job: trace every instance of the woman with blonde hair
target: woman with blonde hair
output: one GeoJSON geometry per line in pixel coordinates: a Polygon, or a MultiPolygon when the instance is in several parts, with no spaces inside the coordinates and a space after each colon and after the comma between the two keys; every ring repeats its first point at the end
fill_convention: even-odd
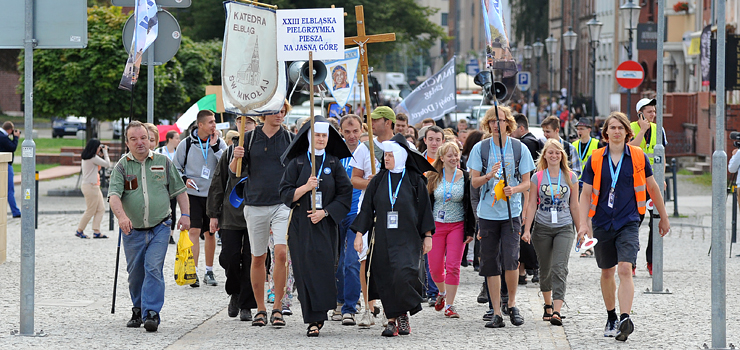
{"type": "Polygon", "coordinates": [[[148,132],[149,140],[149,149],[153,151],[157,148],[159,147],[159,133],[158,129],[154,124],[150,123],[143,123],[143,124],[146,128],[148,132]]]}
{"type": "Polygon", "coordinates": [[[429,172],[427,188],[432,206],[435,228],[432,238],[432,249],[428,254],[430,272],[432,279],[439,289],[439,293],[435,305],[435,311],[444,311],[445,317],[456,318],[460,317],[453,305],[460,280],[460,268],[465,245],[473,240],[476,223],[470,199],[470,177],[467,171],[459,169],[460,161],[460,151],[456,143],[446,142],[439,147],[433,165],[437,172],[429,172]]]}
{"type": "Polygon", "coordinates": [[[578,179],[568,166],[568,159],[560,140],[550,139],[545,144],[537,163],[537,171],[533,176],[530,187],[528,206],[525,217],[525,229],[521,239],[533,243],[540,266],[540,287],[544,300],[544,309],[543,320],[548,321],[553,325],[562,326],[562,317],[560,313],[564,300],[568,270],[569,252],[575,238],[574,225],[579,223],[578,200],[578,179]],[[532,229],[534,220],[536,229],[532,229]]]}

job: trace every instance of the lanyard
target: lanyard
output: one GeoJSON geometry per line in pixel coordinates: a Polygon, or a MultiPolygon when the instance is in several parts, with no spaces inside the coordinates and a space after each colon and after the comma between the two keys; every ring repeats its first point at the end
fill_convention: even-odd
{"type": "Polygon", "coordinates": [[[590,137],[586,147],[581,153],[581,151],[580,149],[582,144],[579,139],[578,145],[579,143],[579,151],[580,159],[585,162],[585,158],[588,152],[589,147],[590,149],[590,143],[591,145],[592,138],[590,137]]]}
{"type": "Polygon", "coordinates": [[[346,173],[347,172],[351,177],[351,172],[353,168],[350,164],[350,162],[352,158],[350,157],[346,158],[341,160],[346,173]]]}
{"type": "MultiPolygon", "coordinates": [[[[510,143],[509,137],[507,137],[507,140],[504,146],[503,152],[502,163],[502,167],[506,166],[505,165],[505,155],[510,143]]],[[[493,141],[493,137],[491,137],[490,140],[491,145],[490,149],[493,153],[495,162],[498,162],[497,154],[496,154],[493,141]]]]}
{"type": "MultiPolygon", "coordinates": [[[[322,159],[321,166],[317,171],[317,178],[320,177],[323,170],[323,167],[325,159],[326,154],[325,152],[322,156],[322,159]]],[[[311,151],[307,151],[307,155],[310,167],[311,165],[312,167],[312,158],[310,152],[311,151]]],[[[317,187],[318,189],[318,186],[317,187]]]]}
{"type": "Polygon", "coordinates": [[[448,193],[447,188],[446,173],[446,169],[443,168],[443,186],[444,184],[443,191],[443,205],[448,199],[449,197],[451,200],[453,186],[455,181],[456,171],[453,173],[453,177],[451,182],[450,183],[450,190],[448,193]]]}
{"type": "Polygon", "coordinates": [[[610,172],[612,177],[611,189],[615,189],[615,187],[617,183],[618,177],[621,168],[623,157],[624,159],[624,152],[623,152],[616,168],[616,172],[614,169],[613,163],[610,155],[608,155],[609,165],[610,172]]]}
{"type": "MultiPolygon", "coordinates": [[[[551,197],[553,205],[557,204],[556,203],[555,200],[554,191],[555,191],[553,187],[550,175],[550,173],[549,169],[545,169],[546,174],[548,179],[548,182],[550,186],[551,197]]],[[[561,169],[559,169],[557,185],[558,194],[560,191],[561,170],[561,169]]]]}
{"type": "Polygon", "coordinates": [[[405,175],[405,173],[406,169],[404,169],[402,173],[401,179],[399,181],[396,188],[395,193],[391,192],[392,185],[391,180],[391,174],[389,170],[388,174],[388,181],[389,197],[391,204],[391,211],[394,211],[393,210],[402,181],[405,175]]]}
{"type": "MultiPolygon", "coordinates": [[[[196,136],[199,142],[201,152],[203,156],[207,163],[207,155],[208,149],[203,149],[203,145],[201,140],[200,138],[196,136]]],[[[206,144],[209,145],[210,143],[210,136],[209,136],[206,144]]]]}

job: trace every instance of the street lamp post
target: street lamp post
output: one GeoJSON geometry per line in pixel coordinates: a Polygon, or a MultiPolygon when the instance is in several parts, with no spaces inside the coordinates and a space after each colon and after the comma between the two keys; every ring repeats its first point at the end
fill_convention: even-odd
{"type": "MultiPolygon", "coordinates": [[[[571,115],[571,109],[573,90],[572,83],[573,85],[572,72],[572,60],[573,52],[576,48],[577,42],[577,35],[570,26],[568,32],[563,34],[564,45],[569,55],[569,61],[567,70],[568,74],[568,82],[567,103],[567,107],[569,118],[571,115]]],[[[567,130],[566,132],[566,138],[567,136],[567,130]]]]}
{"type": "MultiPolygon", "coordinates": [[[[536,58],[536,87],[538,92],[539,92],[540,84],[540,59],[542,55],[543,51],[544,45],[540,40],[538,37],[537,42],[535,42],[532,46],[534,51],[534,55],[536,58]]],[[[538,107],[540,101],[535,101],[535,103],[538,107]]]]}
{"type": "Polygon", "coordinates": [[[595,119],[596,105],[595,100],[596,96],[596,50],[600,43],[599,39],[600,37],[600,32],[603,24],[597,20],[596,14],[594,12],[593,18],[585,24],[588,26],[589,34],[590,45],[592,50],[592,54],[591,65],[593,70],[592,91],[592,97],[591,112],[592,118],[591,122],[592,126],[592,130],[595,130],[595,119]]]}
{"type": "MultiPolygon", "coordinates": [[[[525,45],[523,48],[523,52],[524,60],[527,66],[523,67],[525,71],[528,71],[531,66],[531,60],[533,53],[533,47],[529,45],[525,45]]],[[[527,111],[526,116],[531,124],[535,121],[530,118],[531,113],[529,104],[531,96],[532,96],[531,91],[531,81],[530,83],[530,87],[525,93],[525,104],[527,104],[527,111]]]]}
{"type": "MultiPolygon", "coordinates": [[[[550,106],[552,102],[553,95],[552,90],[553,92],[553,72],[554,74],[553,58],[557,51],[558,40],[554,38],[552,34],[550,34],[550,37],[545,40],[546,49],[549,56],[549,81],[548,85],[550,92],[549,97],[548,106],[550,106]]],[[[555,114],[551,109],[550,114],[555,114]]]]}
{"type": "MultiPolygon", "coordinates": [[[[639,21],[640,6],[631,0],[629,0],[620,6],[620,15],[622,18],[624,28],[629,32],[628,40],[628,44],[626,48],[628,57],[628,60],[632,60],[633,55],[632,50],[633,34],[633,30],[635,30],[639,21]]],[[[631,104],[631,89],[629,89],[627,93],[627,117],[630,118],[631,104]]]]}

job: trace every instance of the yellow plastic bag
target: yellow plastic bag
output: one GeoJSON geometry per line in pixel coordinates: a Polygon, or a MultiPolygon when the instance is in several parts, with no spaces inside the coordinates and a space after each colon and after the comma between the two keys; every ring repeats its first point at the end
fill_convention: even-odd
{"type": "Polygon", "coordinates": [[[181,231],[177,245],[177,251],[174,271],[174,275],[177,285],[189,285],[196,282],[196,272],[195,263],[191,247],[194,246],[188,235],[188,231],[181,231]]]}
{"type": "Polygon", "coordinates": [[[504,182],[502,178],[495,186],[494,189],[494,199],[492,205],[493,206],[498,200],[502,200],[508,201],[508,197],[506,197],[504,190],[504,182]]]}

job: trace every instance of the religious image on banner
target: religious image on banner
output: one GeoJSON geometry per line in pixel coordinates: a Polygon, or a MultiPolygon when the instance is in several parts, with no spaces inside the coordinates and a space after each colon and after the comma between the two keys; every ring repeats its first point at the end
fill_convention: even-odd
{"type": "Polygon", "coordinates": [[[144,53],[156,39],[158,34],[158,29],[157,6],[154,0],[138,0],[135,4],[135,20],[136,26],[133,33],[132,43],[123,74],[119,86],[120,89],[131,91],[138,78],[141,63],[144,53]]]}
{"type": "Polygon", "coordinates": [[[712,34],[711,25],[707,25],[703,30],[700,37],[700,66],[701,70],[702,86],[710,86],[710,81],[712,80],[711,71],[712,61],[711,48],[712,34]]]}
{"type": "Polygon", "coordinates": [[[279,63],[276,58],[277,51],[276,34],[276,16],[274,10],[247,4],[230,1],[224,4],[227,19],[223,44],[222,65],[222,87],[224,104],[225,108],[229,107],[241,114],[247,114],[249,110],[257,109],[269,103],[278,89],[280,83],[279,72],[279,63]]]}
{"type": "Polygon", "coordinates": [[[454,111],[456,107],[455,64],[455,57],[449,60],[441,70],[427,79],[418,86],[402,101],[395,108],[395,113],[405,113],[408,117],[408,124],[413,125],[419,123],[424,119],[431,118],[435,120],[439,120],[446,114],[454,111]]]}
{"type": "Polygon", "coordinates": [[[346,105],[348,103],[355,81],[357,69],[360,57],[358,46],[353,48],[344,50],[344,58],[340,60],[328,61],[323,62],[326,66],[328,73],[324,82],[338,105],[337,107],[346,105]]]}
{"type": "Polygon", "coordinates": [[[510,46],[504,23],[501,6],[501,0],[482,0],[484,24],[487,42],[486,49],[487,60],[485,65],[489,69],[499,69],[503,71],[503,78],[514,76],[518,70],[514,59],[510,51],[510,46]]]}

